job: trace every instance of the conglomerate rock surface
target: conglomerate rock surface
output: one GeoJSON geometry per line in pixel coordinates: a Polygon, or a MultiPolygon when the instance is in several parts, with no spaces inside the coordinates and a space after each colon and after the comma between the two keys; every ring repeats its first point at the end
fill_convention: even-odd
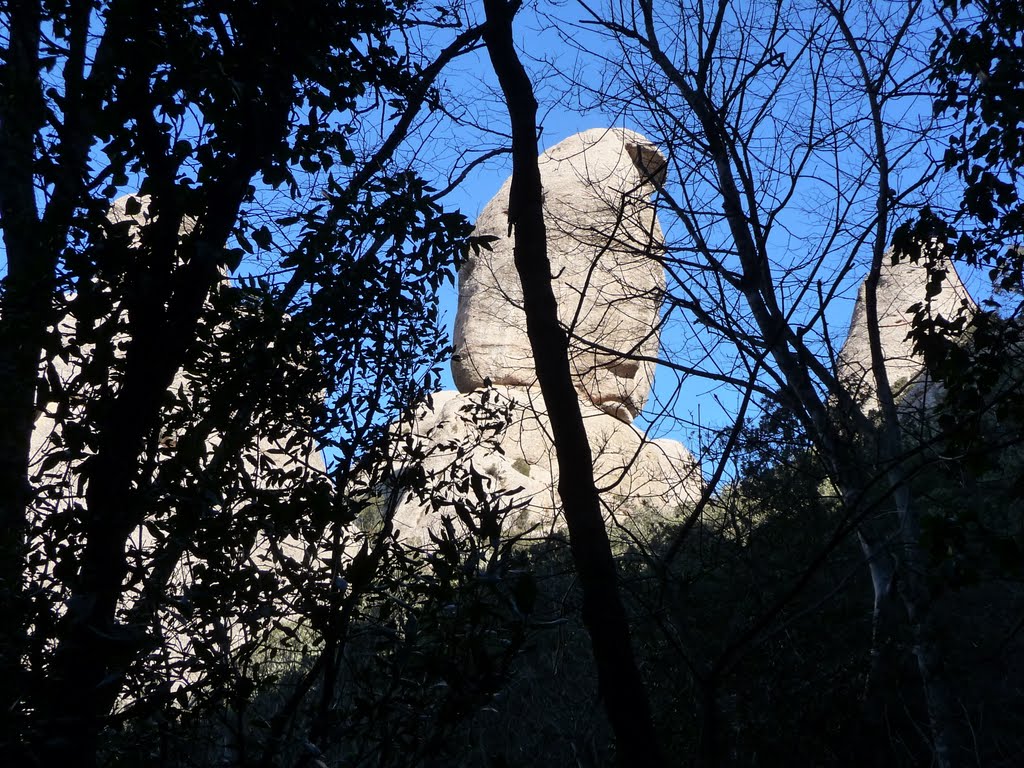
{"type": "MultiPolygon", "coordinates": [[[[396,429],[395,475],[409,471],[419,479],[410,487],[397,487],[400,496],[394,523],[404,539],[423,542],[441,514],[456,518],[465,512],[477,518],[485,511],[502,516],[505,530],[521,532],[532,528],[538,536],[565,528],[559,515],[558,468],[548,415],[539,388],[495,386],[468,393],[438,392],[416,410],[412,419],[396,429]]],[[[605,514],[628,527],[630,519],[641,515],[646,522],[673,520],[701,497],[702,485],[700,471],[687,449],[675,440],[648,440],[638,429],[589,404],[580,403],[605,514]]]]}
{"type": "MultiPolygon", "coordinates": [[[[664,240],[650,197],[664,172],[665,161],[657,149],[636,132],[620,129],[592,129],[568,138],[540,155],[548,254],[560,320],[572,335],[570,354],[576,388],[584,400],[629,422],[642,408],[653,379],[652,359],[657,355],[659,311],[665,282],[659,259],[664,240]]],[[[458,311],[455,324],[452,371],[458,390],[467,393],[486,383],[529,387],[537,384],[522,304],[522,290],[513,260],[514,237],[509,234],[509,179],[480,214],[475,235],[495,237],[488,250],[471,255],[460,271],[458,311]]]]}
{"type": "MultiPolygon", "coordinates": [[[[944,279],[929,291],[930,274],[925,261],[911,262],[906,256],[895,263],[888,254],[880,272],[876,295],[879,332],[886,373],[894,394],[905,410],[911,408],[932,407],[941,395],[941,388],[929,379],[923,358],[915,352],[913,340],[908,336],[913,326],[915,305],[921,305],[929,319],[943,318],[948,321],[955,320],[963,312],[972,313],[976,307],[952,264],[943,261],[938,267],[944,271],[944,279]]],[[[878,407],[877,392],[871,356],[866,301],[866,288],[862,284],[855,304],[847,338],[837,358],[836,372],[840,380],[854,395],[867,413],[878,407]]]]}
{"type": "MultiPolygon", "coordinates": [[[[664,240],[649,197],[663,174],[664,160],[659,151],[638,133],[620,129],[594,129],[566,139],[540,156],[549,257],[560,321],[571,332],[571,364],[606,517],[617,523],[674,519],[700,498],[703,485],[700,471],[690,452],[676,440],[650,440],[631,423],[649,394],[659,342],[659,312],[665,283],[660,254],[664,240]]],[[[476,234],[495,237],[490,249],[474,254],[461,269],[452,369],[458,392],[437,392],[392,430],[392,480],[377,490],[379,501],[393,508],[396,527],[405,540],[426,542],[445,516],[470,528],[489,516],[500,516],[507,529],[543,534],[564,529],[558,493],[558,468],[547,410],[538,386],[509,230],[509,180],[487,206],[477,222],[476,234]]]]}

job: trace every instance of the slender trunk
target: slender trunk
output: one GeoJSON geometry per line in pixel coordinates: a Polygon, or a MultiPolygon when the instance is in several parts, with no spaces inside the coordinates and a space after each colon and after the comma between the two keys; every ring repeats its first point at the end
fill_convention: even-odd
{"type": "Polygon", "coordinates": [[[870,764],[886,764],[892,760],[891,745],[888,735],[888,709],[899,684],[900,654],[897,642],[897,629],[906,619],[900,612],[899,601],[894,582],[895,566],[889,546],[869,540],[862,526],[857,535],[871,576],[874,595],[872,616],[870,654],[862,694],[862,708],[865,731],[865,737],[859,747],[857,758],[870,764]]]}
{"type": "Polygon", "coordinates": [[[932,737],[932,743],[936,764],[942,768],[961,764],[965,756],[962,746],[956,699],[945,665],[945,658],[933,608],[934,596],[928,581],[926,558],[920,544],[920,530],[912,510],[900,509],[900,567],[897,574],[897,587],[909,620],[914,644],[913,649],[924,690],[932,737]]]}
{"type": "Polygon", "coordinates": [[[716,694],[717,686],[717,678],[712,676],[700,682],[700,732],[697,753],[697,765],[701,768],[715,768],[722,763],[720,751],[720,716],[716,694]]]}
{"type": "Polygon", "coordinates": [[[646,693],[634,658],[626,613],[618,591],[616,569],[595,486],[590,449],[569,367],[568,337],[559,323],[547,255],[536,133],[536,104],[532,86],[513,46],[512,21],[517,5],[501,0],[484,0],[487,22],[484,38],[507,103],[512,125],[513,149],[513,173],[509,205],[509,222],[515,229],[515,263],[522,283],[528,334],[547,411],[550,417],[560,473],[559,486],[574,561],[583,592],[583,620],[590,634],[598,675],[599,690],[617,741],[620,764],[632,766],[656,766],[663,763],[646,693]]]}
{"type": "Polygon", "coordinates": [[[865,680],[863,697],[868,718],[875,718],[875,706],[879,701],[879,693],[891,669],[892,646],[894,637],[893,628],[895,624],[895,606],[894,563],[887,547],[869,540],[862,527],[858,531],[858,539],[871,575],[874,598],[873,604],[870,661],[865,680]]]}
{"type": "Polygon", "coordinates": [[[932,596],[926,569],[926,560],[920,546],[919,512],[914,506],[903,460],[904,436],[886,365],[887,361],[882,347],[877,300],[877,289],[889,241],[890,193],[896,187],[891,176],[880,77],[875,74],[845,16],[838,7],[829,2],[828,6],[857,62],[870,111],[878,178],[874,240],[872,244],[872,266],[865,285],[865,306],[872,366],[883,423],[877,433],[880,464],[897,468],[889,471],[898,526],[895,579],[914,635],[915,649],[928,711],[934,756],[939,768],[949,768],[958,763],[960,752],[952,687],[943,667],[939,640],[931,629],[933,622],[931,611],[932,596]]]}
{"type": "Polygon", "coordinates": [[[26,677],[22,662],[27,650],[29,616],[23,581],[31,488],[28,475],[39,364],[51,303],[55,256],[44,240],[35,200],[33,154],[36,131],[44,118],[38,73],[41,4],[27,0],[11,7],[0,90],[0,217],[6,254],[7,271],[0,299],[0,506],[0,641],[0,752],[18,763],[20,720],[25,709],[26,677]]]}

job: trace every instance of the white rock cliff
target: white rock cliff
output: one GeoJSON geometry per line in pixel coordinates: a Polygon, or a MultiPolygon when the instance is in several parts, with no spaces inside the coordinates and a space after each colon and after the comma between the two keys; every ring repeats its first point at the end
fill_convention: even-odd
{"type": "MultiPolygon", "coordinates": [[[[594,129],[570,137],[540,156],[549,257],[560,319],[571,335],[571,363],[606,515],[621,522],[641,513],[646,518],[672,519],[701,496],[703,478],[689,450],[674,440],[650,440],[631,423],[649,395],[659,343],[659,313],[665,282],[660,257],[663,239],[650,196],[663,175],[664,161],[659,151],[638,133],[619,129],[594,129]]],[[[495,237],[490,249],[473,255],[461,269],[452,369],[458,392],[438,392],[393,430],[395,523],[405,538],[424,541],[444,516],[500,511],[515,528],[549,533],[563,528],[557,489],[558,469],[547,412],[537,382],[522,304],[521,284],[513,261],[514,237],[508,236],[508,180],[478,218],[475,234],[495,237]]]]}
{"type": "MultiPolygon", "coordinates": [[[[651,387],[653,364],[641,358],[654,358],[658,351],[658,316],[665,284],[660,258],[664,240],[650,197],[666,163],[658,150],[639,134],[621,129],[593,129],[568,138],[539,156],[549,257],[560,320],[573,337],[570,352],[576,387],[585,400],[628,422],[641,410],[651,387]]],[[[513,260],[514,237],[509,235],[508,203],[511,180],[507,181],[480,215],[475,235],[495,237],[490,249],[470,256],[460,271],[458,312],[455,323],[453,373],[457,389],[467,393],[489,381],[496,385],[534,386],[536,379],[523,309],[521,287],[513,260]]]]}
{"type": "MultiPolygon", "coordinates": [[[[946,272],[938,293],[928,296],[929,272],[924,259],[915,263],[904,257],[895,264],[888,254],[880,272],[876,294],[878,323],[886,373],[894,395],[906,408],[933,407],[941,393],[941,388],[929,380],[923,358],[915,353],[913,341],[909,336],[915,315],[910,308],[921,303],[927,317],[954,320],[962,312],[973,313],[977,308],[952,264],[943,261],[937,266],[946,272]]],[[[862,284],[854,307],[847,338],[836,360],[836,372],[840,380],[862,405],[864,411],[869,412],[879,407],[869,341],[865,289],[862,284]]]]}

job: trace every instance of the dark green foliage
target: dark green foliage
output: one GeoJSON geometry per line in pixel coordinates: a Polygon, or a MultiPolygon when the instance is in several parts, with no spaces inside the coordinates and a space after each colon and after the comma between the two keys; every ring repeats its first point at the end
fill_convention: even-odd
{"type": "Polygon", "coordinates": [[[437,551],[421,552],[392,542],[371,588],[360,598],[345,633],[323,740],[313,744],[308,738],[318,716],[315,708],[290,709],[295,696],[317,702],[324,694],[322,643],[319,634],[300,617],[282,621],[248,662],[235,658],[228,684],[235,695],[163,713],[161,717],[133,721],[109,740],[107,757],[112,765],[156,764],[174,766],[218,764],[296,765],[312,756],[329,764],[391,766],[437,765],[458,755],[461,741],[453,736],[460,724],[486,706],[503,685],[527,635],[529,612],[521,610],[517,595],[531,577],[524,553],[514,552],[510,541],[497,550],[479,537],[458,535],[450,524],[436,538],[437,551]]]}
{"type": "Polygon", "coordinates": [[[915,246],[936,236],[951,249],[954,257],[973,265],[987,266],[994,284],[1003,289],[1020,290],[1024,276],[1019,248],[1024,232],[1024,201],[1021,194],[1021,172],[1024,167],[1024,107],[1019,96],[1024,86],[1024,13],[1016,0],[944,0],[939,4],[943,19],[931,49],[931,81],[935,89],[934,110],[953,124],[942,163],[946,171],[955,171],[962,184],[962,193],[955,208],[946,212],[924,207],[920,219],[897,232],[897,244],[904,253],[914,253],[915,246]]]}
{"type": "Polygon", "coordinates": [[[963,213],[978,220],[988,231],[983,238],[963,237],[959,243],[962,256],[972,263],[976,260],[991,264],[1005,287],[1021,285],[1020,259],[1004,249],[1024,235],[1024,212],[1020,192],[1020,172],[1024,165],[1024,107],[1019,98],[1024,82],[1024,14],[1019,3],[1010,1],[974,2],[948,0],[942,4],[949,17],[949,25],[941,28],[934,43],[932,81],[939,87],[934,106],[960,121],[962,129],[952,135],[944,160],[946,168],[955,168],[965,182],[963,213]]]}
{"type": "Polygon", "coordinates": [[[940,578],[956,587],[974,585],[980,580],[999,578],[1019,579],[1024,572],[1024,518],[1021,444],[1024,437],[1024,415],[1019,395],[1022,375],[1021,330],[1018,318],[1003,319],[994,313],[978,312],[966,323],[963,333],[935,334],[936,343],[928,347],[931,374],[945,387],[945,395],[933,414],[931,460],[919,483],[928,489],[931,512],[923,521],[925,542],[939,567],[940,578]]]}
{"type": "MultiPolygon", "coordinates": [[[[627,555],[620,563],[633,577],[627,581],[660,732],[680,765],[916,766],[930,761],[926,712],[913,653],[915,642],[898,617],[881,615],[877,629],[872,622],[872,591],[851,520],[812,447],[787,411],[768,404],[762,417],[742,432],[739,475],[690,534],[668,573],[658,567],[658,544],[650,552],[627,555]]],[[[962,725],[974,734],[974,757],[982,765],[1012,765],[1024,752],[1014,721],[1019,715],[1020,605],[1024,595],[1018,572],[1003,568],[1008,561],[1019,568],[1020,556],[1000,557],[1010,525],[1019,525],[1019,498],[1005,483],[1019,472],[1014,452],[996,452],[983,480],[966,486],[968,466],[927,455],[912,483],[926,513],[925,542],[931,549],[938,630],[949,645],[949,671],[960,692],[962,725]],[[935,537],[938,521],[968,533],[966,538],[935,537]]],[[[998,429],[975,436],[991,447],[998,429]]],[[[886,514],[884,497],[872,515],[886,514]]]]}
{"type": "MultiPolygon", "coordinates": [[[[355,525],[389,422],[434,384],[446,345],[437,326],[437,289],[450,278],[470,231],[463,216],[443,210],[424,180],[393,157],[432,84],[426,64],[396,43],[439,12],[389,0],[331,3],[21,2],[1,5],[0,212],[7,266],[0,294],[0,552],[0,598],[7,620],[0,636],[3,752],[13,761],[31,763],[118,761],[114,729],[178,740],[191,717],[219,712],[245,713],[266,685],[266,659],[280,641],[296,659],[310,657],[311,681],[281,704],[315,750],[332,745],[332,690],[349,632],[375,589],[390,595],[417,571],[386,530],[360,532],[355,525]],[[364,133],[366,116],[395,133],[364,133]],[[329,449],[330,472],[323,469],[318,449],[329,449]],[[397,114],[380,115],[385,100],[397,114]]],[[[279,728],[264,754],[272,764],[285,738],[279,728]]]]}

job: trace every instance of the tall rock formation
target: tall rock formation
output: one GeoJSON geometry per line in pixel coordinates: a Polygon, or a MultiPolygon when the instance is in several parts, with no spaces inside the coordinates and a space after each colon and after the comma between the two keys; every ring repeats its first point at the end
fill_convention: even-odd
{"type": "MultiPolygon", "coordinates": [[[[941,392],[938,386],[930,381],[922,357],[915,353],[913,341],[909,336],[914,318],[912,307],[921,303],[930,318],[955,319],[962,312],[972,313],[977,308],[952,264],[940,261],[938,268],[945,271],[944,279],[938,285],[940,291],[929,296],[929,284],[933,277],[923,259],[915,263],[904,257],[894,264],[890,254],[883,264],[876,293],[879,331],[887,375],[895,397],[906,407],[932,406],[941,392]]],[[[836,370],[838,377],[861,404],[866,413],[878,408],[877,395],[870,348],[864,285],[861,285],[855,305],[847,338],[838,356],[836,370]]]]}
{"type": "MultiPolygon", "coordinates": [[[[658,150],[639,134],[621,129],[592,129],[566,139],[539,156],[549,257],[560,320],[572,336],[570,355],[577,390],[585,400],[627,422],[640,411],[652,385],[653,365],[646,360],[657,356],[659,310],[665,283],[660,258],[664,240],[650,197],[664,174],[665,161],[658,150]]],[[[536,378],[523,310],[521,288],[513,259],[514,238],[510,234],[508,205],[511,178],[484,209],[476,225],[476,235],[494,237],[491,247],[471,256],[460,270],[458,311],[455,324],[453,374],[457,389],[467,393],[489,381],[496,385],[535,386],[536,378]]]]}
{"type": "MultiPolygon", "coordinates": [[[[549,253],[560,320],[572,335],[571,363],[606,515],[624,523],[633,517],[672,519],[702,495],[701,472],[687,449],[674,440],[649,440],[631,423],[650,391],[659,342],[658,325],[665,276],[660,262],[662,235],[650,197],[663,175],[665,162],[659,151],[638,133],[619,129],[587,130],[560,143],[540,156],[549,253]]],[[[538,385],[523,311],[521,286],[513,259],[514,238],[509,236],[509,180],[482,212],[475,233],[494,237],[490,248],[472,256],[461,270],[452,372],[459,391],[436,393],[393,432],[391,487],[378,490],[380,500],[395,507],[395,522],[405,538],[424,541],[445,515],[468,522],[499,514],[511,527],[547,533],[563,528],[557,491],[558,469],[547,412],[538,385]]]]}
{"type": "MultiPolygon", "coordinates": [[[[261,487],[272,470],[307,470],[314,473],[326,472],[326,467],[322,455],[310,437],[301,442],[294,433],[276,437],[261,435],[245,449],[245,464],[252,469],[249,480],[261,487]]],[[[31,438],[30,469],[41,479],[60,485],[69,469],[78,469],[64,461],[55,463],[47,458],[55,452],[68,453],[61,450],[62,439],[59,433],[55,403],[41,402],[31,438]]],[[[78,319],[69,313],[61,318],[57,328],[65,348],[50,361],[52,373],[64,391],[73,391],[80,386],[83,365],[94,353],[92,344],[79,339],[78,319]]],[[[140,244],[142,226],[150,221],[150,198],[144,195],[129,195],[114,200],[106,217],[114,224],[127,224],[127,236],[134,247],[140,244]],[[127,212],[133,205],[136,210],[132,213],[127,212]]],[[[194,383],[179,370],[168,391],[168,397],[177,397],[183,403],[192,399],[194,383]]],[[[161,450],[173,452],[181,429],[166,432],[160,437],[161,450]]],[[[183,237],[195,226],[195,220],[186,218],[178,235],[183,237]]],[[[207,452],[212,454],[221,440],[218,435],[212,435],[207,442],[207,452]]],[[[69,485],[63,490],[67,497],[60,499],[60,504],[69,504],[76,500],[69,485]]],[[[118,336],[116,342],[125,343],[126,337],[118,336]]],[[[225,275],[224,285],[230,283],[225,275]]]]}
{"type": "MultiPolygon", "coordinates": [[[[195,653],[194,638],[205,635],[209,615],[188,608],[188,593],[202,590],[209,558],[219,558],[214,570],[232,562],[234,578],[278,571],[280,558],[275,551],[301,562],[306,542],[274,531],[275,522],[262,511],[254,517],[248,511],[253,497],[285,496],[327,473],[323,457],[303,424],[270,425],[248,432],[254,422],[242,422],[243,435],[232,435],[225,446],[225,433],[210,430],[209,378],[193,366],[190,372],[178,371],[163,398],[161,431],[140,460],[139,483],[153,482],[145,500],[147,516],[122,542],[133,576],[122,588],[118,621],[145,605],[143,625],[116,624],[117,637],[147,638],[160,643],[160,674],[169,687],[193,683],[204,666],[195,653]],[[235,493],[220,480],[227,475],[236,477],[245,493],[235,493]],[[150,594],[150,584],[159,585],[156,593],[150,594]],[[183,466],[174,459],[184,456],[183,466]]],[[[96,318],[76,317],[73,302],[53,330],[61,345],[43,362],[47,385],[38,395],[38,410],[31,438],[30,473],[36,494],[29,515],[32,556],[26,570],[26,582],[60,613],[72,581],[58,575],[53,552],[76,552],[81,543],[78,532],[93,517],[86,508],[87,463],[93,455],[95,406],[122,384],[127,330],[116,333],[108,350],[97,349],[96,318]]],[[[124,224],[130,244],[140,244],[140,227],[150,219],[148,198],[115,200],[107,216],[113,224],[124,224]]],[[[223,627],[219,642],[240,643],[252,629],[243,623],[223,627]]],[[[211,327],[218,335],[228,329],[229,320],[211,327]]],[[[235,350],[225,347],[214,354],[230,356],[235,350]]],[[[99,319],[108,326],[115,321],[108,315],[99,319]]],[[[186,220],[181,235],[195,224],[186,220]]]]}

